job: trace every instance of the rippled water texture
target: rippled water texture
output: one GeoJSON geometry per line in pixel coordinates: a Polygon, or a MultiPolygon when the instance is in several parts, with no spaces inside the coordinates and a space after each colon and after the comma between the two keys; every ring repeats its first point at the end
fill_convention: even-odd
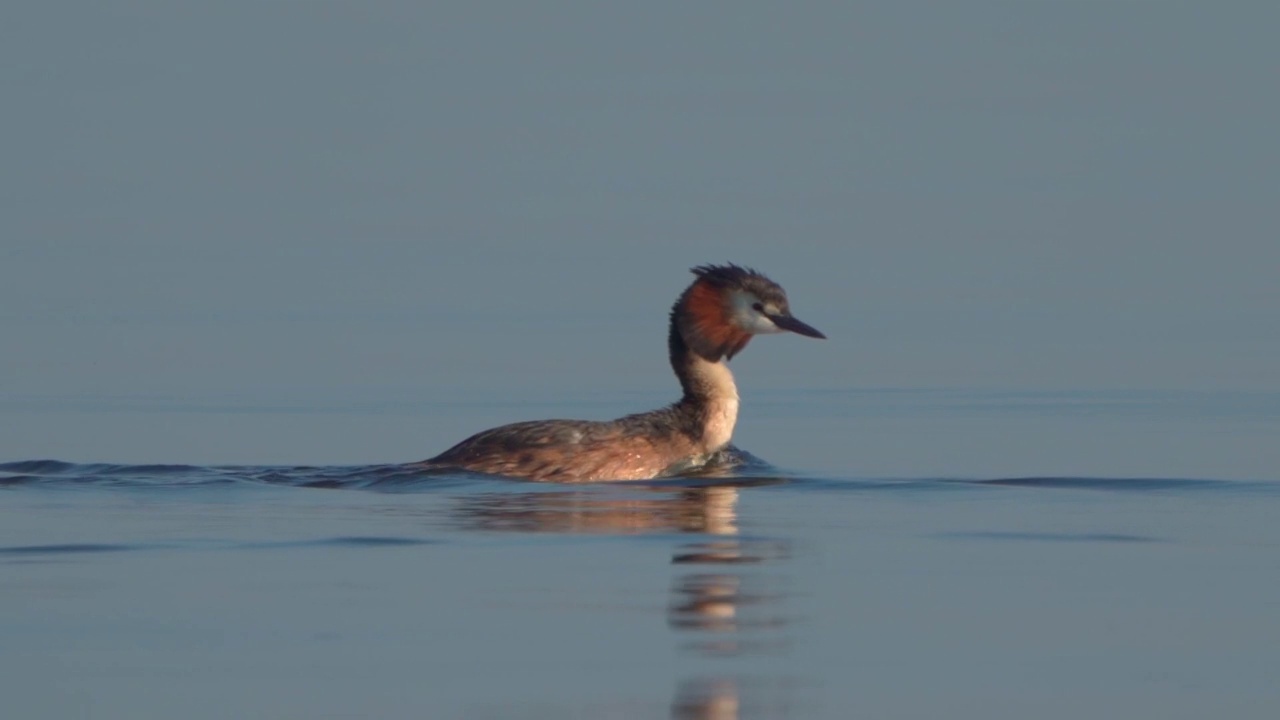
{"type": "Polygon", "coordinates": [[[803,476],[760,465],[731,477],[575,486],[531,483],[472,475],[427,475],[402,466],[262,467],[138,466],[31,461],[0,464],[0,631],[7,702],[24,716],[343,717],[363,716],[504,717],[840,718],[861,715],[1020,714],[1037,717],[1119,716],[1194,717],[1214,712],[1257,718],[1280,700],[1272,672],[1279,662],[1280,483],[1148,478],[863,479],[803,476]]]}

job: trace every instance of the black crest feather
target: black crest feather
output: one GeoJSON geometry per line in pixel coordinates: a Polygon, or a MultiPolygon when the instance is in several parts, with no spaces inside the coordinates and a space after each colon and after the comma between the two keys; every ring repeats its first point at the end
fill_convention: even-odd
{"type": "Polygon", "coordinates": [[[730,286],[741,287],[753,281],[764,281],[773,284],[765,275],[753,269],[740,266],[732,263],[721,265],[714,265],[710,264],[702,265],[691,268],[691,272],[699,277],[719,286],[730,286]]]}
{"type": "Polygon", "coordinates": [[[785,311],[787,307],[786,293],[780,286],[759,271],[729,263],[721,265],[702,265],[692,268],[691,272],[698,276],[700,280],[706,281],[719,288],[740,289],[755,293],[761,300],[773,302],[785,311]]]}

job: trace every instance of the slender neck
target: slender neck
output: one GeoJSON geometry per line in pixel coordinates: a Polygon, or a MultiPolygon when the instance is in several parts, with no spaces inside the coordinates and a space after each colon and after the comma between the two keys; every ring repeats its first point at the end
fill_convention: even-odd
{"type": "Polygon", "coordinates": [[[712,358],[705,358],[690,348],[680,333],[677,320],[673,319],[670,327],[668,344],[671,364],[684,392],[683,401],[705,401],[723,398],[739,398],[733,377],[724,357],[712,358]]]}
{"type": "Polygon", "coordinates": [[[699,439],[709,452],[723,448],[731,438],[737,417],[739,398],[733,376],[724,357],[705,358],[690,348],[680,332],[678,319],[673,315],[669,335],[669,349],[671,365],[683,389],[683,397],[676,405],[677,409],[690,414],[701,434],[699,439]]]}

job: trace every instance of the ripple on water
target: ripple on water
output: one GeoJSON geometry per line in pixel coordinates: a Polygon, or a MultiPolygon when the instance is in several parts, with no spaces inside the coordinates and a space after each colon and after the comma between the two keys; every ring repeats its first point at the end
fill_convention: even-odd
{"type": "Polygon", "coordinates": [[[15,556],[90,554],[131,551],[139,549],[143,546],[116,544],[87,543],[69,543],[65,544],[27,545],[0,547],[0,555],[15,556]]]}
{"type": "Polygon", "coordinates": [[[1159,538],[1139,535],[1118,533],[1063,533],[1011,531],[975,531],[971,532],[957,532],[937,533],[930,537],[942,539],[968,539],[1002,541],[1030,541],[1064,543],[1152,543],[1165,542],[1159,538]]]}
{"type": "MultiPolygon", "coordinates": [[[[236,484],[325,489],[359,489],[383,492],[429,492],[449,488],[482,484],[494,487],[531,487],[528,482],[442,468],[427,468],[414,464],[390,464],[355,466],[201,466],[174,464],[81,464],[45,459],[0,463],[0,488],[31,486],[77,487],[193,487],[236,484]]],[[[757,460],[716,473],[701,472],[682,477],[608,484],[613,485],[668,487],[739,486],[780,486],[783,491],[818,492],[892,492],[999,487],[1124,492],[1253,492],[1267,494],[1280,493],[1280,482],[1174,478],[1130,478],[1043,476],[996,478],[898,478],[816,477],[786,472],[757,460]]]]}

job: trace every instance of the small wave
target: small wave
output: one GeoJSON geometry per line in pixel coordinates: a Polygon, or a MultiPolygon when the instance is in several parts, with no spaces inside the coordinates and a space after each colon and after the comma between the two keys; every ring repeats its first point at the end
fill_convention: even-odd
{"type": "Polygon", "coordinates": [[[1280,494],[1280,481],[1259,480],[1255,481],[1182,478],[1151,478],[1040,476],[997,478],[840,478],[803,476],[794,476],[779,480],[788,490],[804,492],[883,492],[904,493],[917,492],[934,493],[945,490],[962,491],[983,488],[1023,488],[1032,489],[1094,491],[1123,493],[1198,492],[1253,493],[1268,495],[1280,494]]]}
{"type": "Polygon", "coordinates": [[[975,531],[973,532],[955,532],[935,534],[931,537],[946,539],[970,539],[1012,541],[1031,541],[1069,543],[1150,543],[1163,542],[1159,538],[1119,533],[1060,533],[1009,531],[975,531]]]}
{"type": "Polygon", "coordinates": [[[459,480],[459,474],[434,472],[410,465],[331,466],[201,466],[171,464],[80,464],[54,460],[32,460],[0,464],[0,487],[42,486],[61,487],[142,487],[146,488],[191,487],[238,484],[348,489],[377,489],[385,491],[402,491],[431,484],[440,485],[442,480],[459,480]]]}
{"type": "Polygon", "coordinates": [[[36,475],[47,475],[64,473],[82,466],[71,463],[54,460],[30,460],[4,463],[0,463],[0,472],[22,473],[36,475]]]}
{"type": "Polygon", "coordinates": [[[137,550],[141,546],[113,544],[87,543],[73,543],[71,544],[34,545],[0,547],[0,555],[51,555],[84,554],[119,552],[137,550]]]}
{"type": "Polygon", "coordinates": [[[55,486],[180,486],[222,484],[235,481],[223,469],[186,465],[161,464],[132,465],[99,463],[80,464],[54,460],[31,460],[0,464],[0,486],[46,485],[55,486]]]}
{"type": "MultiPolygon", "coordinates": [[[[391,493],[418,492],[500,483],[528,486],[529,482],[415,463],[350,466],[202,466],[175,464],[83,464],[46,459],[0,463],[0,489],[27,486],[81,488],[183,488],[225,485],[261,485],[317,489],[357,489],[391,493]]],[[[740,487],[783,486],[792,491],[867,492],[931,492],[983,487],[1125,492],[1198,492],[1202,491],[1280,493],[1280,482],[1169,478],[1123,478],[1055,476],[1023,476],[998,478],[885,478],[813,476],[786,472],[737,449],[736,464],[702,469],[683,476],[651,480],[600,484],[690,488],[727,485],[740,487]]]]}
{"type": "Polygon", "coordinates": [[[1111,478],[1065,477],[1047,476],[1049,477],[1026,477],[1004,478],[962,481],[977,485],[1018,487],[1138,492],[1173,490],[1209,490],[1244,485],[1248,483],[1216,480],[1165,478],[1111,478]]]}
{"type": "Polygon", "coordinates": [[[426,538],[386,536],[346,536],[303,540],[260,542],[254,543],[239,543],[227,546],[230,549],[252,549],[256,550],[319,547],[372,548],[404,547],[437,544],[443,541],[426,538]]]}
{"type": "Polygon", "coordinates": [[[164,542],[148,544],[77,543],[30,545],[0,546],[0,558],[6,558],[8,562],[46,562],[56,557],[142,551],[150,551],[179,549],[187,551],[196,550],[222,551],[229,550],[281,550],[299,548],[348,548],[365,549],[407,547],[437,544],[443,542],[432,538],[388,536],[341,536],[296,540],[245,542],[198,541],[164,542]]]}

